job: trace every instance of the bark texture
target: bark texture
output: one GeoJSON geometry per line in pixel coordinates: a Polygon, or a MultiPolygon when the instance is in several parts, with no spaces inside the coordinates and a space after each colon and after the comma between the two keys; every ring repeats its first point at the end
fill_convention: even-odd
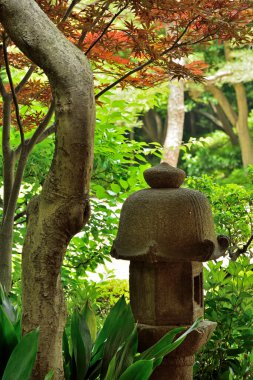
{"type": "Polygon", "coordinates": [[[163,155],[162,162],[166,162],[172,166],[176,167],[178,162],[180,147],[182,140],[183,136],[184,118],[185,114],[184,107],[184,85],[182,80],[178,81],[172,81],[169,86],[170,86],[170,92],[168,102],[168,115],[167,130],[165,139],[164,144],[164,150],[163,155]]]}
{"type": "Polygon", "coordinates": [[[89,212],[88,196],[90,175],[93,155],[94,105],[93,78],[85,56],[63,36],[40,8],[34,0],[0,0],[0,20],[8,34],[16,44],[33,62],[44,70],[49,79],[53,92],[56,108],[56,144],[54,156],[51,168],[40,195],[31,201],[28,210],[28,227],[23,250],[22,276],[23,286],[23,331],[26,332],[40,325],[40,340],[37,364],[32,379],[44,379],[46,373],[53,367],[55,374],[54,379],[63,379],[62,358],[62,334],[65,321],[65,309],[60,278],[60,270],[67,246],[72,236],[78,232],[87,221],[89,212]]]}
{"type": "Polygon", "coordinates": [[[236,94],[237,110],[237,114],[233,109],[227,98],[221,89],[215,85],[211,84],[206,87],[208,91],[210,91],[217,100],[222,110],[229,121],[236,131],[237,132],[240,146],[243,165],[245,167],[253,163],[253,143],[250,134],[248,126],[248,112],[247,97],[244,84],[242,83],[234,83],[233,86],[236,94]]]}
{"type": "Polygon", "coordinates": [[[9,292],[11,288],[11,282],[12,262],[11,258],[12,250],[12,232],[13,228],[14,214],[8,211],[8,206],[13,187],[14,179],[14,160],[10,145],[10,135],[11,113],[11,96],[5,92],[2,94],[3,98],[3,121],[2,144],[3,166],[3,179],[4,183],[3,206],[3,214],[0,227],[0,281],[6,292],[9,292]]]}
{"type": "Polygon", "coordinates": [[[241,150],[242,156],[243,166],[246,167],[253,164],[253,144],[252,140],[248,126],[248,110],[247,97],[244,84],[242,83],[238,83],[233,85],[235,90],[238,108],[238,117],[236,127],[238,133],[241,150]]]}

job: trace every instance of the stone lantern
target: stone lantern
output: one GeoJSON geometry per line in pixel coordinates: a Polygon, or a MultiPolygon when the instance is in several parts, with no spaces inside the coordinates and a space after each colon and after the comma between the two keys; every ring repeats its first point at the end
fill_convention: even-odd
{"type": "MultiPolygon", "coordinates": [[[[223,236],[216,237],[211,210],[208,202],[205,196],[197,191],[181,188],[185,175],[184,171],[163,163],[144,172],[144,177],[150,188],[139,191],[131,195],[125,202],[122,209],[118,233],[113,245],[111,253],[113,257],[130,261],[130,300],[133,312],[138,324],[140,352],[156,342],[171,329],[177,326],[190,326],[199,316],[203,316],[203,277],[202,262],[222,256],[228,246],[228,239],[223,236]]],[[[161,366],[156,369],[152,377],[153,380],[191,380],[195,354],[206,342],[217,324],[209,321],[202,321],[197,330],[191,333],[180,347],[165,358],[161,366]]]]}

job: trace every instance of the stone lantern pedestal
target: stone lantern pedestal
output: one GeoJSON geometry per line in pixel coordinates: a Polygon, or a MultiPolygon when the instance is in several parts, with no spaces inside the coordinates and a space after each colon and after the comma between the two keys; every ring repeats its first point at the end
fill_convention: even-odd
{"type": "MultiPolygon", "coordinates": [[[[223,255],[228,245],[228,239],[223,236],[216,237],[210,207],[206,198],[199,192],[192,190],[180,188],[185,176],[183,171],[163,163],[144,172],[145,180],[152,188],[139,191],[128,198],[122,208],[118,233],[111,252],[114,257],[130,261],[130,302],[135,317],[138,323],[140,352],[144,350],[156,342],[172,328],[180,326],[190,326],[198,317],[203,316],[203,262],[223,255]]],[[[216,326],[215,322],[203,321],[198,328],[187,337],[181,346],[165,358],[162,364],[154,372],[151,380],[191,380],[195,353],[206,343],[216,326]]]]}

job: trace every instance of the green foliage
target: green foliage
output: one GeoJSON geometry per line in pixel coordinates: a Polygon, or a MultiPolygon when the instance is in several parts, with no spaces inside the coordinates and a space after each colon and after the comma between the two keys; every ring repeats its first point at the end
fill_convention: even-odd
{"type": "Polygon", "coordinates": [[[8,361],[7,365],[3,374],[2,380],[29,380],[33,369],[36,357],[38,346],[39,330],[35,330],[23,336],[12,352],[12,353],[8,361]]]}
{"type": "MultiPolygon", "coordinates": [[[[62,271],[62,278],[65,291],[70,302],[80,299],[80,305],[86,300],[84,285],[87,281],[87,271],[94,272],[98,264],[103,264],[106,260],[110,260],[110,249],[117,230],[120,208],[125,198],[132,192],[142,188],[144,184],[142,173],[149,165],[149,155],[160,155],[160,149],[159,144],[147,144],[143,142],[137,142],[132,139],[132,131],[134,127],[139,127],[139,114],[150,107],[158,106],[167,95],[167,85],[148,90],[148,95],[140,90],[130,91],[126,97],[122,91],[111,92],[101,98],[102,106],[97,106],[97,122],[95,134],[95,156],[91,187],[91,218],[81,233],[74,237],[70,243],[62,271]]],[[[14,225],[13,260],[13,276],[12,299],[20,303],[21,283],[21,254],[26,228],[26,209],[31,198],[39,193],[50,166],[54,148],[54,137],[50,135],[47,139],[37,145],[29,158],[24,177],[16,210],[16,219],[14,225]]],[[[20,141],[19,131],[12,127],[11,132],[11,143],[13,147],[18,145],[20,141]]],[[[0,199],[0,219],[2,212],[2,199],[0,199]]],[[[27,131],[25,136],[29,138],[31,131],[27,131]]],[[[45,110],[41,105],[41,111],[45,114],[45,110]]],[[[2,191],[2,178],[0,178],[0,185],[2,191]]]]}
{"type": "MultiPolygon", "coordinates": [[[[160,144],[148,144],[144,142],[136,142],[131,138],[132,128],[138,124],[138,116],[144,101],[137,92],[136,97],[138,102],[134,103],[133,94],[127,99],[121,99],[118,94],[110,94],[102,97],[103,106],[97,106],[97,120],[95,138],[94,166],[91,185],[91,217],[83,231],[71,240],[62,271],[62,277],[65,290],[69,299],[74,299],[77,294],[85,294],[83,283],[87,277],[87,271],[94,272],[98,264],[103,264],[106,260],[110,260],[110,250],[117,231],[120,211],[122,204],[129,194],[146,186],[143,177],[143,171],[150,167],[149,156],[154,155],[160,156],[160,144]]],[[[86,297],[79,303],[83,304],[86,297]]]]}
{"type": "Polygon", "coordinates": [[[99,314],[104,318],[108,314],[110,310],[123,295],[128,303],[129,301],[129,284],[128,280],[111,279],[111,280],[99,283],[98,282],[97,290],[96,309],[99,314]]]}
{"type": "Polygon", "coordinates": [[[0,358],[1,356],[0,365],[0,378],[3,380],[29,380],[35,362],[38,345],[39,330],[35,330],[21,337],[21,324],[20,315],[17,309],[13,305],[10,300],[5,294],[1,286],[0,289],[0,358]]]}
{"type": "Polygon", "coordinates": [[[65,331],[63,346],[65,375],[66,380],[86,379],[93,380],[97,379],[102,380],[141,380],[148,379],[154,370],[161,362],[163,357],[180,345],[188,334],[197,326],[197,322],[175,340],[176,336],[184,331],[184,328],[177,328],[169,332],[158,342],[150,348],[140,354],[137,353],[138,342],[137,327],[131,309],[130,305],[126,303],[124,297],[121,297],[107,317],[101,330],[93,344],[90,332],[96,324],[94,318],[90,318],[91,311],[87,306],[80,312],[75,312],[71,319],[71,333],[69,339],[65,331]]]}
{"type": "MultiPolygon", "coordinates": [[[[229,250],[230,259],[215,263],[211,262],[206,267],[204,274],[205,281],[204,285],[205,293],[205,318],[219,323],[211,339],[202,352],[198,355],[195,367],[195,379],[214,380],[218,379],[225,380],[236,379],[234,380],[252,379],[253,373],[252,361],[253,355],[253,308],[252,304],[253,288],[253,272],[251,240],[253,211],[252,204],[253,191],[252,187],[233,184],[218,185],[212,177],[205,175],[199,178],[190,176],[187,180],[187,186],[202,191],[208,198],[211,204],[216,225],[217,233],[229,235],[231,243],[229,250]]],[[[248,168],[248,185],[252,180],[252,167],[248,168]]]]}
{"type": "MultiPolygon", "coordinates": [[[[218,234],[227,235],[230,239],[230,243],[229,253],[231,257],[248,242],[252,233],[252,227],[253,207],[252,203],[253,191],[252,187],[249,189],[241,185],[233,184],[229,184],[221,185],[216,183],[213,178],[206,175],[201,176],[203,177],[191,177],[187,178],[186,185],[191,188],[201,191],[208,197],[212,207],[216,229],[218,234]]],[[[249,171],[249,179],[251,179],[251,174],[249,171]]]]}
{"type": "Polygon", "coordinates": [[[129,284],[128,280],[115,279],[113,274],[109,273],[106,277],[101,276],[101,281],[94,281],[90,279],[84,278],[80,281],[80,285],[77,289],[75,286],[72,289],[72,283],[68,284],[67,296],[68,302],[68,314],[71,315],[76,308],[81,309],[82,306],[85,300],[89,300],[92,304],[97,316],[97,326],[101,327],[106,317],[109,313],[111,309],[123,295],[128,302],[129,300],[129,284]]]}
{"type": "Polygon", "coordinates": [[[197,140],[190,139],[189,143],[182,146],[183,153],[181,159],[182,164],[181,166],[189,176],[200,176],[205,174],[214,176],[217,180],[221,180],[230,176],[232,171],[236,168],[241,168],[242,164],[240,154],[240,150],[239,146],[233,146],[230,141],[227,135],[220,131],[216,131],[206,137],[197,140]]]}
{"type": "Polygon", "coordinates": [[[253,265],[249,257],[243,256],[237,262],[231,261],[227,264],[220,262],[208,264],[205,270],[205,318],[211,320],[216,321],[218,324],[216,329],[210,340],[201,352],[197,356],[195,367],[195,379],[212,380],[217,379],[226,380],[235,379],[233,380],[253,379],[253,308],[252,304],[253,294],[253,265]]]}

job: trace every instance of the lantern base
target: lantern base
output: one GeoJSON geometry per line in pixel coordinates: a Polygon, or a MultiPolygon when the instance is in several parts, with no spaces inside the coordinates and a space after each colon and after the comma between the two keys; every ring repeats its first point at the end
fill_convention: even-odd
{"type": "MultiPolygon", "coordinates": [[[[151,380],[193,380],[193,367],[196,353],[206,344],[215,329],[217,324],[214,322],[204,320],[200,322],[199,326],[189,334],[181,345],[175,350],[165,357],[161,365],[156,369],[151,377],[151,380]]],[[[139,349],[141,353],[143,351],[158,341],[163,336],[175,326],[153,326],[140,324],[138,325],[139,337],[139,349]]]]}

